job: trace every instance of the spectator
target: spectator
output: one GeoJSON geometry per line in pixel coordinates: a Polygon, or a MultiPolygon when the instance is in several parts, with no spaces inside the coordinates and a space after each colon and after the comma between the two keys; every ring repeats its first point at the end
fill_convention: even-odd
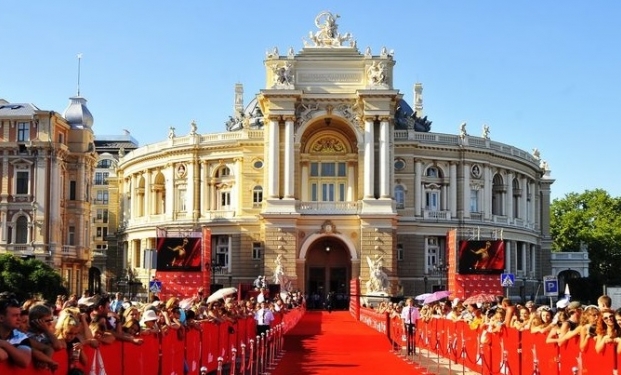
{"type": "Polygon", "coordinates": [[[29,337],[32,350],[32,358],[36,368],[48,368],[55,371],[59,364],[52,359],[54,352],[65,348],[64,344],[54,335],[54,330],[53,325],[54,321],[52,311],[46,306],[41,304],[30,307],[29,316],[29,328],[26,334],[29,337]]]}
{"type": "Polygon", "coordinates": [[[18,330],[20,321],[21,307],[17,300],[14,299],[12,295],[4,294],[0,296],[0,360],[9,360],[16,365],[24,368],[30,365],[32,356],[30,344],[28,337],[23,333],[18,330]]]}
{"type": "Polygon", "coordinates": [[[59,321],[57,327],[57,338],[63,342],[68,354],[68,364],[70,372],[75,369],[79,369],[83,370],[87,363],[87,358],[83,350],[83,343],[79,336],[83,336],[86,330],[84,325],[85,321],[81,322],[74,314],[68,311],[64,311],[59,318],[59,321]]]}
{"type": "Polygon", "coordinates": [[[597,301],[598,305],[598,307],[600,310],[607,309],[612,309],[612,302],[611,297],[610,297],[607,295],[603,295],[599,297],[597,301]]]}
{"type": "Polygon", "coordinates": [[[260,307],[255,314],[254,318],[256,322],[257,326],[257,330],[256,331],[259,336],[269,330],[270,326],[274,319],[274,316],[271,310],[268,309],[265,301],[260,303],[260,307]]]}
{"type": "Polygon", "coordinates": [[[536,310],[535,315],[531,323],[531,333],[543,333],[547,334],[553,327],[554,325],[552,322],[553,317],[550,307],[546,306],[541,306],[536,310]]]}
{"type": "Polygon", "coordinates": [[[615,313],[609,309],[601,310],[601,315],[597,322],[596,335],[597,333],[595,350],[599,353],[602,352],[606,344],[612,343],[619,344],[621,341],[620,337],[621,335],[621,329],[615,319],[615,313]]]}

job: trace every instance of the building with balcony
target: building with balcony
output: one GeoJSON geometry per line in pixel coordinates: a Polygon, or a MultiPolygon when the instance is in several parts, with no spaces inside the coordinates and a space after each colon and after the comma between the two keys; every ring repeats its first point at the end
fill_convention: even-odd
{"type": "Polygon", "coordinates": [[[3,156],[0,174],[0,253],[9,253],[26,258],[33,257],[48,264],[61,273],[70,291],[78,293],[82,291],[90,263],[90,197],[93,171],[96,160],[92,128],[93,118],[86,106],[86,100],[78,95],[70,98],[70,103],[63,115],[53,111],[42,110],[30,103],[11,103],[0,99],[0,146],[3,156]]]}
{"type": "Polygon", "coordinates": [[[420,294],[444,283],[448,264],[458,261],[447,257],[446,231],[456,229],[460,239],[504,239],[507,271],[525,280],[527,293],[536,287],[543,274],[549,274],[551,239],[549,235],[550,172],[537,151],[530,153],[508,144],[490,140],[488,128],[479,136],[470,135],[464,123],[457,134],[434,133],[423,109],[422,84],[414,84],[414,103],[408,104],[393,83],[394,56],[384,48],[374,54],[369,48],[361,53],[350,33],[340,34],[333,15],[323,11],[314,22],[320,29],[310,33],[301,50],[280,55],[276,48],[265,57],[265,86],[245,105],[242,84],[235,85],[233,112],[221,133],[199,134],[197,123],[191,123],[183,134],[172,128],[166,140],[134,149],[120,158],[115,178],[118,183],[120,218],[119,241],[130,268],[135,268],[145,286],[151,275],[143,267],[143,250],[155,247],[158,230],[164,229],[170,233],[192,233],[207,225],[212,230],[212,258],[204,262],[220,266],[214,282],[250,282],[260,275],[273,276],[278,262],[294,287],[308,293],[347,292],[351,279],[370,280],[373,263],[379,260],[389,282],[389,293],[420,294]]]}
{"type": "Polygon", "coordinates": [[[125,262],[123,261],[122,254],[118,252],[116,233],[118,226],[118,204],[113,203],[118,201],[114,189],[109,189],[109,175],[117,166],[119,157],[137,148],[139,144],[127,129],[123,135],[95,135],[94,143],[98,159],[94,172],[94,178],[92,184],[92,205],[91,213],[92,225],[91,229],[92,239],[90,246],[91,250],[91,265],[88,275],[88,289],[94,292],[117,290],[117,283],[121,277],[126,276],[125,262]]]}

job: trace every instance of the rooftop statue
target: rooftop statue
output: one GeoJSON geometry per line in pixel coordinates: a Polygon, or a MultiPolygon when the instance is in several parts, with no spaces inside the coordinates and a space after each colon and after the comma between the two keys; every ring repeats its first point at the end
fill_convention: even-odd
{"type": "MultiPolygon", "coordinates": [[[[346,33],[341,35],[338,31],[338,25],[335,20],[340,16],[326,11],[322,11],[315,19],[315,24],[319,30],[313,34],[312,30],[309,34],[309,39],[313,42],[315,47],[342,47],[344,42],[349,42],[350,47],[355,47],[356,43],[350,33],[346,33]]],[[[304,43],[306,46],[308,42],[305,39],[304,43]]]]}

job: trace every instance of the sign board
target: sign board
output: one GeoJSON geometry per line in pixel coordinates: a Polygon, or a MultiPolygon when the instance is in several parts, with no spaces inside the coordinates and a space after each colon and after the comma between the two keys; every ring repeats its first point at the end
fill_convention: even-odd
{"type": "Polygon", "coordinates": [[[152,293],[160,293],[162,288],[162,282],[158,280],[154,280],[149,282],[149,291],[152,293]]]}
{"type": "Polygon", "coordinates": [[[508,288],[509,287],[513,287],[515,283],[515,279],[514,274],[510,273],[503,273],[500,278],[500,282],[502,287],[508,288]]]}
{"type": "Polygon", "coordinates": [[[544,295],[548,297],[553,297],[558,296],[559,291],[558,282],[557,278],[554,276],[548,275],[550,276],[545,276],[543,277],[544,289],[544,295]]]}

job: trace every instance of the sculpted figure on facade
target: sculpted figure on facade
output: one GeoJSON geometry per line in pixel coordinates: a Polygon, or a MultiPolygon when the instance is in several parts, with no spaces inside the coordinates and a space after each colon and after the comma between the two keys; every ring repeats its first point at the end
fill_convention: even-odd
{"type": "Polygon", "coordinates": [[[482,138],[486,139],[490,139],[490,130],[488,125],[484,123],[482,133],[482,138]]]}
{"type": "Polygon", "coordinates": [[[197,126],[196,121],[193,120],[190,125],[190,135],[194,136],[195,135],[197,134],[197,126]]]}
{"type": "Polygon", "coordinates": [[[367,78],[370,86],[385,86],[387,81],[386,72],[386,65],[382,62],[374,61],[371,66],[368,67],[367,72],[367,78]]]}
{"type": "Polygon", "coordinates": [[[461,139],[465,138],[468,134],[466,128],[466,122],[462,122],[460,125],[460,133],[459,135],[461,139]]]}
{"type": "Polygon", "coordinates": [[[540,150],[539,152],[538,148],[534,148],[532,151],[532,155],[538,162],[541,159],[540,154],[540,150]]]}
{"type": "Polygon", "coordinates": [[[273,283],[281,286],[281,290],[286,291],[291,291],[291,282],[285,273],[285,269],[282,263],[282,254],[278,254],[278,255],[274,261],[275,265],[276,265],[273,277],[273,283]]]}
{"type": "Polygon", "coordinates": [[[370,274],[369,279],[366,284],[368,294],[377,293],[387,293],[389,285],[388,278],[385,272],[382,270],[383,266],[383,257],[376,255],[374,260],[367,256],[367,261],[369,266],[370,274]]]}
{"type": "MultiPolygon", "coordinates": [[[[309,31],[309,39],[313,42],[315,47],[339,47],[343,46],[344,42],[349,41],[351,47],[355,47],[356,43],[351,34],[349,33],[342,34],[338,33],[338,27],[336,20],[339,16],[323,10],[315,19],[315,24],[319,30],[314,33],[309,31]]],[[[304,39],[304,45],[307,46],[308,42],[304,39]]]]}
{"type": "Polygon", "coordinates": [[[294,87],[293,83],[294,83],[293,65],[289,62],[288,62],[281,65],[277,65],[273,66],[274,77],[274,81],[273,88],[278,88],[293,89],[294,87]]]}
{"type": "Polygon", "coordinates": [[[170,128],[169,126],[168,139],[169,139],[173,140],[172,139],[176,137],[175,132],[175,128],[171,126],[170,128]]]}

